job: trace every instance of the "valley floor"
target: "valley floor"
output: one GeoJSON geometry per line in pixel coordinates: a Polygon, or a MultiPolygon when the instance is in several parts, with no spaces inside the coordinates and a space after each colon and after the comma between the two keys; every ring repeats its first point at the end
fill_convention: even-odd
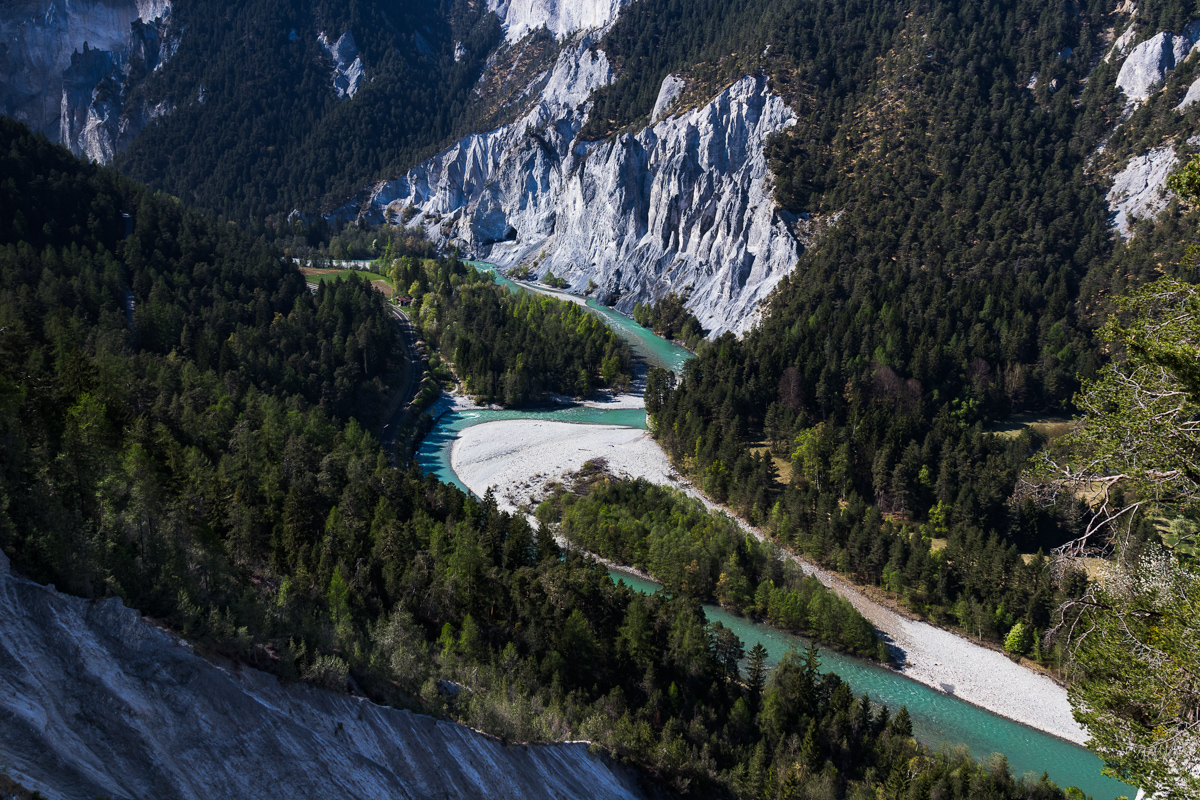
{"type": "MultiPolygon", "coordinates": [[[[578,470],[587,461],[604,457],[612,474],[675,486],[715,507],[676,473],[662,450],[648,433],[630,428],[535,420],[511,420],[485,423],[465,429],[452,447],[451,466],[465,485],[480,496],[493,487],[502,509],[511,510],[532,504],[546,494],[547,484],[578,470]]],[[[922,621],[910,619],[873,600],[842,579],[792,556],[806,570],[849,601],[885,635],[908,677],[967,702],[1079,745],[1086,741],[1086,732],[1074,721],[1065,690],[1049,678],[1012,662],[1003,654],[922,621]]],[[[762,533],[742,524],[761,539],[762,533]]]]}

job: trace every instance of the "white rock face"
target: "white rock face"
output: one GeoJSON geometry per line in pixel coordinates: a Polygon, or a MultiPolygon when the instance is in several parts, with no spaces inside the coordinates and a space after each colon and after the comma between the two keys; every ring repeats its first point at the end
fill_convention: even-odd
{"type": "Polygon", "coordinates": [[[1170,196],[1166,186],[1166,180],[1178,160],[1174,148],[1169,146],[1150,151],[1142,156],[1131,159],[1124,169],[1114,177],[1114,182],[1106,197],[1111,211],[1110,224],[1122,238],[1129,238],[1134,218],[1155,217],[1168,203],[1170,196]]]}
{"type": "Polygon", "coordinates": [[[608,25],[615,20],[621,9],[630,0],[487,0],[487,9],[496,13],[506,31],[506,41],[517,42],[528,33],[544,26],[560,40],[577,32],[597,29],[608,25]]]}
{"type": "Polygon", "coordinates": [[[726,330],[742,332],[753,323],[760,303],[794,266],[802,248],[788,226],[794,221],[776,207],[763,147],[766,137],[794,123],[794,115],[762,78],[745,77],[704,106],[606,142],[581,142],[576,137],[586,117],[590,92],[612,79],[605,54],[590,49],[591,38],[586,36],[564,48],[535,108],[522,120],[488,133],[470,136],[396,180],[382,182],[330,216],[382,222],[409,206],[410,224],[422,226],[433,239],[505,266],[536,262],[539,274],[551,271],[581,292],[593,281],[599,288],[594,295],[628,313],[636,302],[656,300],[671,291],[691,290],[688,305],[714,336],[726,330]]]}
{"type": "Polygon", "coordinates": [[[139,76],[157,68],[173,53],[179,42],[166,40],[170,0],[17,0],[0,5],[0,110],[92,160],[105,162],[149,120],[149,109],[125,107],[122,93],[134,72],[139,76]]]}
{"type": "Polygon", "coordinates": [[[7,558],[0,552],[0,751],[15,780],[29,788],[63,800],[90,800],[98,796],[192,800],[256,798],[555,798],[643,798],[634,774],[589,751],[587,744],[507,746],[459,725],[304,686],[281,686],[275,678],[252,669],[225,670],[195,655],[187,645],[147,623],[116,599],[96,603],[70,597],[10,574],[7,558]]]}
{"type": "Polygon", "coordinates": [[[1176,108],[1180,111],[1183,111],[1192,105],[1200,101],[1200,79],[1198,79],[1191,84],[1183,99],[1176,108]]]}
{"type": "Polygon", "coordinates": [[[365,79],[365,70],[352,32],[347,31],[335,42],[331,43],[324,31],[318,34],[318,41],[326,53],[333,61],[333,70],[332,83],[334,90],[339,98],[353,97],[365,79]]]}
{"type": "Polygon", "coordinates": [[[1125,60],[1118,74],[1116,85],[1123,90],[1129,102],[1142,102],[1148,98],[1152,90],[1162,82],[1167,72],[1173,69],[1195,49],[1200,35],[1200,25],[1191,22],[1181,36],[1166,32],[1161,32],[1134,47],[1125,60]]]}
{"type": "Polygon", "coordinates": [[[661,85],[659,94],[651,115],[651,122],[657,122],[671,110],[686,86],[686,81],[674,75],[668,75],[661,85]]]}
{"type": "Polygon", "coordinates": [[[1105,60],[1108,61],[1115,57],[1123,56],[1128,50],[1131,45],[1136,34],[1136,25],[1130,24],[1116,39],[1112,47],[1105,56],[1105,60]]]}

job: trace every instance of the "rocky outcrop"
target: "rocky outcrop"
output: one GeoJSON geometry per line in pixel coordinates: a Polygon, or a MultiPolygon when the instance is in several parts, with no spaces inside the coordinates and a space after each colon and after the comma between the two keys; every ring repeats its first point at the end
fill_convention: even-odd
{"type": "Polygon", "coordinates": [[[1123,56],[1129,49],[1136,35],[1136,25],[1131,23],[1115,40],[1109,51],[1104,57],[1105,61],[1109,61],[1113,58],[1123,56]]]}
{"type": "Polygon", "coordinates": [[[686,87],[686,82],[680,77],[673,75],[669,75],[663,81],[653,109],[651,113],[651,122],[656,122],[669,113],[686,87]]]}
{"type": "MultiPolygon", "coordinates": [[[[612,80],[605,54],[592,48],[593,36],[586,35],[565,46],[534,108],[520,121],[487,133],[470,136],[399,178],[378,184],[330,216],[421,225],[434,239],[502,265],[533,264],[541,275],[550,270],[580,292],[594,282],[597,297],[628,313],[636,302],[653,301],[671,291],[689,290],[688,306],[714,335],[727,330],[742,332],[754,322],[759,305],[795,264],[801,248],[790,227],[797,222],[776,207],[763,147],[766,137],[794,123],[794,115],[761,77],[745,77],[703,106],[656,122],[638,133],[602,142],[579,141],[592,90],[612,80]]],[[[671,97],[678,79],[670,78],[659,98],[671,97]]]]}
{"type": "Polygon", "coordinates": [[[179,44],[166,36],[171,0],[20,0],[0,5],[0,95],[4,112],[91,160],[106,162],[150,120],[170,108],[129,107],[125,101],[126,87],[161,66],[179,44]]]}
{"type": "Polygon", "coordinates": [[[1192,105],[1200,101],[1200,79],[1196,79],[1189,87],[1183,98],[1176,108],[1180,111],[1184,111],[1192,105]]]}
{"type": "Polygon", "coordinates": [[[362,699],[301,686],[282,686],[274,677],[251,669],[223,669],[195,655],[186,644],[148,623],[115,599],[95,603],[63,595],[9,573],[8,559],[0,551],[0,753],[13,778],[30,789],[61,800],[92,800],[96,797],[196,799],[369,797],[374,798],[636,798],[644,796],[633,773],[589,752],[587,744],[508,746],[459,725],[377,705],[362,699]]]}
{"type": "Polygon", "coordinates": [[[620,10],[630,0],[487,0],[487,9],[496,13],[506,33],[506,40],[511,43],[516,42],[532,31],[544,26],[557,38],[561,39],[581,31],[590,31],[605,27],[616,19],[620,10]]]}
{"type": "Polygon", "coordinates": [[[1151,91],[1161,84],[1167,72],[1172,70],[1195,49],[1200,38],[1200,23],[1190,23],[1182,34],[1176,35],[1169,32],[1161,32],[1134,47],[1124,61],[1118,74],[1116,84],[1125,94],[1130,103],[1144,102],[1150,95],[1151,91]]]}
{"type": "Polygon", "coordinates": [[[1141,156],[1131,159],[1124,169],[1116,175],[1106,198],[1110,208],[1110,225],[1124,239],[1130,236],[1133,223],[1137,218],[1154,218],[1167,204],[1170,198],[1166,185],[1166,180],[1177,161],[1176,151],[1168,146],[1152,150],[1141,156]]]}
{"type": "Polygon", "coordinates": [[[323,31],[318,34],[318,41],[323,49],[333,62],[332,87],[339,98],[349,98],[355,95],[365,78],[365,70],[352,32],[347,31],[335,42],[331,42],[323,31]]]}

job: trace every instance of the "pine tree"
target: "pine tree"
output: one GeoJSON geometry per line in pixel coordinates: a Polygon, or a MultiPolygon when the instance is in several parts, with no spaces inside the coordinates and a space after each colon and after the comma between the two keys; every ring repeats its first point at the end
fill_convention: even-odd
{"type": "Polygon", "coordinates": [[[766,671],[765,664],[768,653],[760,641],[756,643],[749,653],[747,667],[747,682],[752,700],[756,705],[760,697],[765,681],[766,671]]]}

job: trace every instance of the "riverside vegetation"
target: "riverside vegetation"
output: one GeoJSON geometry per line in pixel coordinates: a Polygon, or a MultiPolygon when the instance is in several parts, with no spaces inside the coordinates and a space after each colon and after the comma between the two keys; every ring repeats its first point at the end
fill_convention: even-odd
{"type": "Polygon", "coordinates": [[[714,601],[740,614],[752,615],[771,624],[856,655],[888,661],[887,648],[877,637],[874,628],[849,602],[825,588],[816,577],[805,577],[794,562],[781,558],[776,545],[759,542],[725,514],[710,514],[700,501],[674,489],[657,486],[644,480],[611,479],[592,463],[579,474],[572,492],[561,488],[538,508],[538,520],[557,524],[561,533],[572,543],[608,559],[643,570],[660,582],[668,593],[714,601]]]}
{"type": "Polygon", "coordinates": [[[943,797],[1064,798],[1048,781],[1014,780],[1002,758],[980,764],[961,752],[934,754],[914,742],[906,712],[888,713],[820,669],[815,652],[787,656],[768,679],[757,660],[743,676],[734,643],[706,624],[695,598],[639,595],[613,583],[594,561],[558,551],[549,535],[535,536],[526,522],[415,471],[390,469],[378,444],[364,429],[383,392],[396,336],[381,295],[354,278],[310,292],[279,251],[91,164],[6,120],[0,122],[0,203],[7,211],[0,220],[0,449],[0,543],[18,570],[89,598],[112,595],[176,628],[205,649],[295,679],[345,691],[350,683],[378,700],[445,714],[509,739],[592,738],[681,793],[751,797],[900,797],[915,792],[943,797]]]}
{"type": "Polygon", "coordinates": [[[515,406],[546,399],[553,394],[586,397],[598,388],[628,389],[632,367],[632,350],[596,316],[577,304],[527,291],[511,292],[495,283],[491,274],[455,260],[423,260],[404,257],[394,261],[387,274],[398,288],[406,286],[413,303],[412,315],[424,338],[444,360],[451,362],[465,390],[479,402],[515,406]]]}
{"type": "Polygon", "coordinates": [[[687,291],[683,296],[671,291],[666,296],[651,304],[636,303],[632,311],[633,319],[643,326],[649,328],[656,334],[670,341],[681,341],[686,348],[694,352],[705,340],[706,333],[696,317],[684,305],[687,299],[687,291]]]}

